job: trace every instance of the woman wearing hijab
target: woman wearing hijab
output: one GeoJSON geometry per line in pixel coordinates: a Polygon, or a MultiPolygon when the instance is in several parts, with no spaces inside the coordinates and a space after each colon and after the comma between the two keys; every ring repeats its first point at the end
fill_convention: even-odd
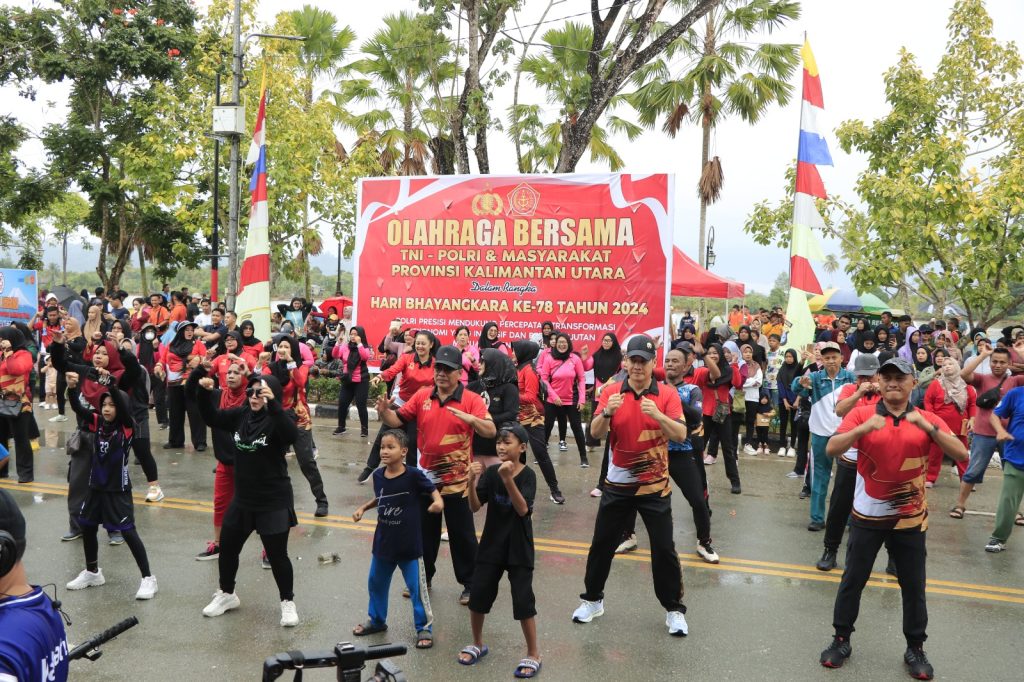
{"type": "Polygon", "coordinates": [[[914,363],[917,349],[923,345],[920,330],[914,326],[909,326],[906,331],[904,344],[898,349],[898,356],[909,363],[914,363]]]}
{"type": "Polygon", "coordinates": [[[255,332],[255,326],[251,320],[245,320],[238,325],[241,339],[242,355],[248,362],[252,359],[252,363],[250,366],[254,367],[259,358],[263,345],[261,340],[256,337],[255,332]]]}
{"type": "MultiPolygon", "coordinates": [[[[32,425],[34,421],[30,378],[34,363],[26,341],[21,331],[13,326],[2,326],[0,330],[0,445],[9,451],[10,442],[13,438],[19,484],[34,481],[33,454],[31,443],[32,425]]],[[[8,462],[4,462],[0,469],[0,478],[7,478],[8,462]]]]}
{"type": "Polygon", "coordinates": [[[147,323],[140,330],[138,343],[136,347],[136,356],[140,365],[148,374],[150,389],[150,403],[154,406],[158,425],[161,430],[168,428],[168,413],[165,382],[158,379],[155,374],[155,367],[157,363],[161,348],[160,334],[155,324],[147,323]]]}
{"type": "Polygon", "coordinates": [[[541,328],[541,338],[540,347],[545,348],[549,346],[550,338],[556,332],[552,321],[543,321],[541,328]]]}
{"type": "Polygon", "coordinates": [[[86,339],[92,339],[98,333],[102,334],[106,332],[107,328],[102,316],[102,307],[97,302],[89,306],[87,310],[85,323],[82,326],[82,332],[86,339]]]}
{"type": "Polygon", "coordinates": [[[164,449],[182,449],[185,445],[184,417],[188,417],[191,440],[194,448],[197,452],[206,450],[206,426],[198,412],[197,406],[193,402],[185,400],[185,384],[188,372],[198,366],[207,353],[204,343],[194,336],[195,323],[187,322],[178,326],[171,342],[166,346],[162,347],[154,371],[158,380],[166,380],[169,411],[169,426],[168,441],[163,445],[164,449]]]}
{"type": "Polygon", "coordinates": [[[849,360],[846,365],[848,371],[853,372],[855,368],[856,359],[861,355],[871,355],[877,357],[879,353],[880,348],[877,337],[866,332],[859,336],[859,341],[856,347],[852,352],[849,360]]]}
{"type": "Polygon", "coordinates": [[[963,353],[958,347],[951,332],[945,330],[935,333],[935,341],[936,349],[944,349],[958,364],[962,364],[963,357],[963,353]]]}
{"type": "MultiPolygon", "coordinates": [[[[520,397],[516,367],[512,360],[503,352],[495,348],[483,350],[480,363],[481,368],[479,378],[466,387],[482,397],[495,424],[504,424],[510,422],[518,422],[520,403],[520,397]]],[[[490,438],[485,438],[474,432],[473,439],[473,458],[482,462],[484,468],[500,463],[496,451],[497,436],[490,438]]]]}
{"type": "MultiPolygon", "coordinates": [[[[277,307],[284,320],[290,322],[293,329],[302,329],[306,319],[312,310],[313,304],[300,297],[296,297],[291,300],[290,304],[279,304],[277,307]]],[[[282,325],[281,333],[286,333],[282,325]]]]}
{"type": "MultiPolygon", "coordinates": [[[[609,331],[602,338],[600,348],[584,360],[584,369],[588,371],[592,369],[594,373],[594,390],[590,399],[591,413],[596,414],[597,400],[596,396],[598,387],[602,386],[606,383],[621,369],[623,356],[621,347],[615,334],[609,331]]],[[[601,446],[601,440],[589,437],[589,422],[586,426],[587,436],[586,447],[597,447],[601,446]]]]}
{"type": "MultiPolygon", "coordinates": [[[[966,447],[968,433],[971,429],[977,412],[976,403],[977,393],[975,388],[967,384],[960,374],[961,367],[954,357],[945,357],[939,368],[936,380],[931,382],[926,390],[924,398],[924,409],[934,414],[944,421],[966,447]]],[[[932,443],[932,448],[929,454],[926,476],[926,487],[932,487],[938,478],[943,459],[943,452],[932,443]]],[[[966,471],[968,461],[955,463],[961,479],[966,471]]]]}
{"type": "Polygon", "coordinates": [[[347,343],[336,343],[332,351],[332,357],[342,363],[341,385],[339,393],[338,412],[338,426],[331,435],[339,435],[346,432],[346,422],[350,405],[355,401],[360,423],[360,437],[364,438],[368,437],[368,414],[367,403],[370,378],[366,362],[369,358],[371,350],[366,341],[365,331],[362,326],[353,325],[350,330],[347,343]]]}
{"type": "Polygon", "coordinates": [[[717,461],[718,448],[720,443],[724,454],[726,472],[731,484],[731,493],[741,494],[741,487],[738,469],[737,458],[731,423],[732,407],[732,398],[730,393],[736,379],[732,366],[726,359],[726,352],[721,344],[715,343],[708,346],[705,355],[705,367],[694,370],[693,383],[702,389],[702,405],[706,443],[704,464],[711,465],[717,461]],[[717,375],[713,379],[712,372],[717,375]]]}
{"type": "Polygon", "coordinates": [[[547,441],[544,437],[544,404],[540,396],[541,386],[539,374],[533,364],[539,353],[540,349],[537,343],[529,340],[518,340],[511,345],[516,358],[519,395],[519,408],[518,421],[527,431],[535,459],[550,490],[550,499],[556,504],[564,504],[565,499],[560,490],[557,478],[548,451],[547,441]]]}
{"type": "Polygon", "coordinates": [[[496,322],[491,321],[484,324],[481,331],[477,346],[480,353],[489,348],[496,348],[507,354],[509,351],[506,343],[499,340],[499,330],[496,322]]]}
{"type": "Polygon", "coordinates": [[[470,343],[470,334],[469,329],[466,325],[461,325],[455,329],[453,344],[462,354],[462,373],[460,381],[465,386],[478,379],[480,356],[480,351],[470,343]]]}
{"type": "Polygon", "coordinates": [[[285,454],[298,437],[298,427],[282,406],[282,388],[273,374],[251,376],[247,392],[248,402],[239,408],[221,409],[213,400],[214,381],[208,377],[200,379],[198,395],[204,414],[212,415],[217,424],[233,432],[237,455],[234,466],[234,496],[224,517],[218,558],[219,588],[212,600],[203,610],[204,617],[216,617],[241,605],[235,590],[240,553],[253,530],[259,535],[279,591],[282,627],[295,627],[299,622],[294,601],[293,570],[287,547],[290,528],[298,524],[285,454]]]}
{"type": "Polygon", "coordinates": [[[797,433],[795,422],[799,398],[792,388],[793,381],[802,374],[803,366],[799,359],[797,352],[794,348],[790,348],[785,351],[783,362],[777,376],[777,384],[779,393],[780,447],[778,456],[794,457],[796,453],[797,433]],[[787,432],[789,437],[787,446],[787,432]]]}
{"type": "MultiPolygon", "coordinates": [[[[571,339],[567,334],[559,333],[556,338],[555,346],[539,367],[539,373],[548,390],[545,407],[545,435],[547,440],[559,415],[565,416],[572,431],[579,451],[581,468],[590,468],[585,447],[585,439],[579,409],[585,397],[585,371],[582,359],[573,352],[571,339]]],[[[560,451],[565,441],[559,443],[560,451]]]]}

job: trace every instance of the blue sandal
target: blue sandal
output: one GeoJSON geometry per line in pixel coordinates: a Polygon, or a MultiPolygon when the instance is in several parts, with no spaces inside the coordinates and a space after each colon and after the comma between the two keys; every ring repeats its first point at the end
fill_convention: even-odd
{"type": "Polygon", "coordinates": [[[541,669],[541,661],[530,658],[524,658],[519,663],[514,673],[514,677],[521,679],[530,679],[538,675],[541,669]]]}
{"type": "Polygon", "coordinates": [[[458,660],[460,664],[468,666],[475,665],[477,662],[488,654],[489,650],[486,644],[478,648],[474,645],[470,645],[463,648],[460,652],[458,660]],[[462,659],[460,654],[465,654],[471,657],[468,661],[462,659]]]}

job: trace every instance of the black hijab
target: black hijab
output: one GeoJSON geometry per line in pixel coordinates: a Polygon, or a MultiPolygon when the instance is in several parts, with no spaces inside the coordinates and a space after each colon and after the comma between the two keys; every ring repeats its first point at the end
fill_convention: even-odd
{"type": "Polygon", "coordinates": [[[491,328],[497,328],[497,324],[491,320],[483,325],[478,342],[478,348],[482,353],[485,349],[497,347],[501,343],[497,338],[492,342],[488,337],[488,333],[491,328]]]}
{"type": "Polygon", "coordinates": [[[856,347],[859,352],[863,354],[874,354],[878,349],[878,344],[877,337],[865,332],[858,336],[856,347]],[[864,345],[869,342],[872,344],[872,348],[868,348],[864,345]]]}
{"type": "MultiPolygon", "coordinates": [[[[347,373],[351,376],[357,367],[363,362],[359,352],[359,344],[350,341],[348,345],[349,351],[346,367],[347,373]]],[[[366,338],[365,331],[363,327],[353,325],[349,331],[355,330],[365,346],[366,338]]],[[[365,380],[365,376],[362,378],[365,380]]]]}
{"type": "Polygon", "coordinates": [[[593,368],[595,379],[601,383],[605,382],[619,370],[622,364],[623,354],[618,340],[615,334],[610,332],[602,335],[602,343],[592,356],[594,364],[593,368]],[[606,336],[611,338],[613,348],[605,350],[603,346],[603,341],[606,336]]]}
{"type": "Polygon", "coordinates": [[[487,389],[506,384],[518,385],[518,377],[516,368],[511,359],[503,352],[494,348],[484,349],[481,355],[481,359],[485,366],[483,374],[479,379],[487,389]]]}
{"type": "Polygon", "coordinates": [[[718,366],[721,372],[720,378],[714,380],[709,380],[708,385],[714,388],[725,385],[731,384],[732,380],[732,367],[730,363],[726,361],[724,354],[724,350],[721,344],[717,343],[713,343],[709,347],[717,350],[718,356],[718,366]]]}
{"type": "Polygon", "coordinates": [[[517,340],[512,343],[512,349],[515,356],[518,368],[521,369],[532,362],[538,355],[541,347],[535,342],[530,340],[517,340]]]}
{"type": "Polygon", "coordinates": [[[241,353],[244,346],[243,339],[241,333],[237,330],[228,332],[223,342],[225,352],[228,352],[226,346],[226,339],[229,337],[234,339],[238,345],[237,350],[232,352],[241,353]]]}
{"type": "Polygon", "coordinates": [[[186,328],[191,327],[195,330],[195,323],[188,322],[180,325],[176,330],[175,335],[169,345],[169,351],[183,360],[187,362],[195,343],[195,338],[189,339],[185,339],[184,334],[186,328]]]}
{"type": "MultiPolygon", "coordinates": [[[[251,443],[263,435],[268,433],[273,427],[273,422],[267,407],[254,413],[246,400],[245,407],[245,413],[238,428],[238,436],[243,443],[251,443]]],[[[283,392],[280,382],[271,374],[251,374],[247,386],[252,389],[256,383],[264,383],[270,387],[276,400],[280,402],[282,398],[283,392]]]]}
{"type": "Polygon", "coordinates": [[[241,340],[241,345],[246,347],[258,345],[262,342],[255,336],[255,328],[254,323],[250,320],[245,320],[239,324],[239,332],[241,340]],[[252,337],[247,337],[240,332],[246,328],[252,329],[252,337]]]}
{"type": "Polygon", "coordinates": [[[802,374],[803,366],[796,349],[790,348],[785,351],[784,356],[793,356],[794,360],[793,364],[787,364],[784,360],[778,371],[777,378],[778,385],[785,385],[788,389],[792,384],[793,380],[802,374]]]}
{"type": "Polygon", "coordinates": [[[550,352],[553,359],[561,361],[567,361],[573,352],[573,347],[571,338],[566,333],[558,333],[555,335],[556,341],[555,345],[551,348],[550,352]],[[567,349],[564,353],[557,351],[557,341],[562,338],[566,338],[568,345],[567,349]]]}
{"type": "Polygon", "coordinates": [[[8,341],[10,343],[12,351],[23,350],[28,350],[28,345],[23,333],[17,327],[8,325],[0,327],[0,339],[8,341]]]}
{"type": "Polygon", "coordinates": [[[549,337],[556,333],[554,328],[553,322],[549,321],[543,321],[541,327],[541,334],[543,343],[546,347],[549,341],[549,337]],[[551,331],[546,333],[544,331],[545,326],[550,327],[551,331]]]}

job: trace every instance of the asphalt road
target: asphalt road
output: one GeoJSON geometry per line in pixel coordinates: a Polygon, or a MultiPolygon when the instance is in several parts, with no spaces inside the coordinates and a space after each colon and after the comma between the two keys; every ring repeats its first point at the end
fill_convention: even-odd
{"type": "MultiPolygon", "coordinates": [[[[538,498],[534,519],[538,556],[535,578],[544,680],[694,679],[699,680],[904,680],[900,595],[895,581],[884,574],[884,551],[864,595],[852,657],[841,671],[828,671],[818,665],[818,653],[830,641],[832,607],[840,572],[820,573],[813,566],[821,552],[821,534],[806,532],[807,503],[798,499],[799,481],[784,478],[793,461],[770,457],[741,459],[744,495],[730,496],[721,463],[711,468],[713,537],[723,562],[715,567],[696,557],[692,518],[681,496],[675,510],[677,548],[682,558],[690,636],[680,639],[668,637],[663,612],[654,596],[644,533],[640,530],[640,551],[615,561],[606,594],[606,615],[585,626],[571,623],[571,613],[578,603],[596,502],[588,496],[599,469],[580,470],[573,454],[554,450],[567,503],[563,508],[538,498]]],[[[105,647],[102,659],[73,663],[73,680],[258,680],[263,660],[272,653],[300,648],[330,649],[364,618],[374,514],[355,525],[350,512],[372,493],[354,482],[369,445],[353,435],[330,437],[331,424],[319,420],[315,432],[332,515],[314,520],[312,495],[293,460],[292,477],[300,520],[290,539],[300,625],[292,630],[280,628],[277,594],[270,572],[260,569],[258,537],[252,536],[243,553],[237,588],[243,606],[217,619],[203,618],[201,610],[217,587],[217,563],[193,560],[211,536],[212,453],[156,451],[167,500],[147,505],[137,496],[136,517],[160,590],[154,601],[135,602],[139,576],[127,547],[100,546],[100,562],[108,584],[75,593],[62,587],[84,567],[81,542],[59,542],[66,525],[64,440],[73,423],[49,424],[44,413],[35,484],[3,483],[23,506],[30,530],[26,563],[32,583],[54,583],[72,622],[68,637],[74,643],[132,614],[141,624],[105,647]],[[340,563],[320,565],[316,556],[334,551],[341,555],[340,563]]],[[[947,468],[930,495],[928,653],[940,680],[1020,680],[1020,627],[1024,619],[1024,554],[1015,535],[1008,551],[996,556],[984,553],[1002,474],[992,469],[971,502],[974,512],[960,522],[947,517],[957,485],[947,468]]],[[[507,589],[503,589],[484,629],[491,653],[474,668],[457,665],[456,652],[471,641],[467,610],[461,605],[444,544],[431,596],[435,619],[435,648],[394,659],[412,680],[509,680],[524,650],[520,628],[513,620],[507,589]]],[[[393,581],[389,632],[357,643],[414,642],[411,611],[393,581]]],[[[309,672],[304,680],[333,680],[331,671],[309,672]]],[[[134,467],[137,492],[144,494],[141,469],[134,467]]]]}

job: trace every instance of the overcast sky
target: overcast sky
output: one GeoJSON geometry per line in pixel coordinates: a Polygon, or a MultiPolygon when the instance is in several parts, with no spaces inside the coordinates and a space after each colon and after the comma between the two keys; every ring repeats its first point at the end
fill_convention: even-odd
{"type": "MultiPolygon", "coordinates": [[[[953,0],[862,0],[858,2],[804,0],[801,19],[771,37],[774,41],[800,43],[806,30],[820,70],[826,115],[821,123],[826,129],[835,167],[821,171],[828,192],[855,201],[855,180],[866,164],[862,157],[842,153],[832,132],[841,121],[858,118],[869,122],[887,112],[882,75],[895,61],[903,46],[917,56],[918,62],[930,75],[943,53],[946,40],[946,23],[953,0]]],[[[748,289],[768,293],[777,274],[787,269],[787,251],[755,245],[741,229],[753,205],[763,199],[777,200],[782,197],[785,170],[795,159],[799,120],[799,74],[793,76],[797,93],[788,106],[771,110],[756,127],[728,118],[713,133],[711,154],[720,156],[726,180],[720,201],[709,208],[708,223],[716,228],[716,273],[746,282],[748,289]]],[[[700,169],[700,129],[691,125],[672,140],[659,131],[647,133],[633,142],[611,140],[625,162],[624,172],[664,172],[676,175],[676,244],[697,261],[699,203],[694,192],[700,169]]],[[[277,12],[312,4],[336,12],[340,23],[353,27],[361,44],[372,35],[385,15],[417,8],[416,0],[377,0],[366,4],[359,2],[260,0],[258,19],[270,23],[277,12]]],[[[1024,35],[1024,2],[1020,0],[989,0],[998,40],[1020,40],[1024,35]]],[[[490,136],[491,166],[494,173],[515,172],[514,149],[505,136],[490,136]]],[[[13,112],[37,131],[41,122],[55,117],[42,96],[34,103],[14,103],[13,112]]],[[[559,19],[590,10],[587,0],[566,0],[552,9],[544,26],[560,26],[559,19]]],[[[534,24],[547,3],[543,0],[528,0],[518,18],[519,24],[534,24]]],[[[502,116],[511,99],[511,88],[497,95],[494,107],[502,116]]],[[[543,97],[534,91],[521,93],[520,100],[544,105],[543,97]]],[[[842,272],[830,277],[835,286],[848,286],[849,279],[842,272]]],[[[577,171],[607,170],[584,159],[577,171]]],[[[25,158],[37,164],[41,158],[37,149],[28,148],[25,158]]],[[[825,243],[825,252],[841,255],[837,244],[825,243]]],[[[818,265],[816,269],[824,286],[831,280],[818,265]]],[[[573,20],[588,21],[586,15],[573,20]]]]}

